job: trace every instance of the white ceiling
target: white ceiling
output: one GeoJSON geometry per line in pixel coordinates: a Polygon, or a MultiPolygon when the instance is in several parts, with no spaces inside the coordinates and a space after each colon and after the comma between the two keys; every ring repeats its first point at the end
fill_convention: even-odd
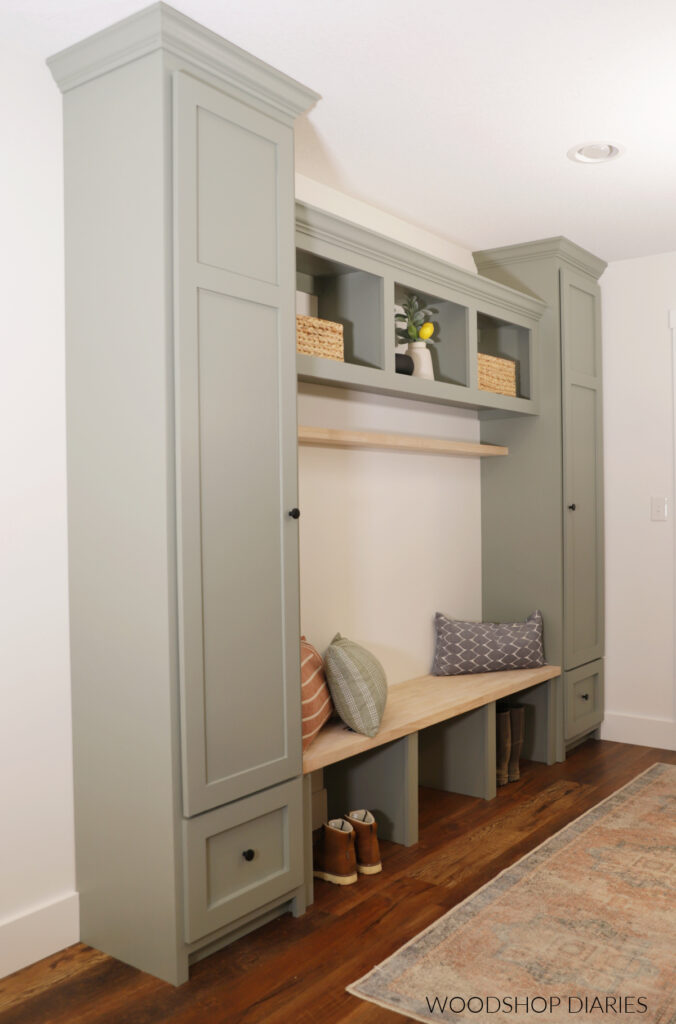
{"type": "MultiPolygon", "coordinates": [[[[297,171],[473,249],[563,234],[609,261],[676,250],[676,0],[397,0],[176,0],[173,6],[320,93],[324,99],[297,125],[297,171]],[[605,165],[578,165],[565,158],[571,145],[605,139],[626,147],[624,155],[605,165]]],[[[45,57],[147,5],[143,0],[0,0],[0,32],[26,51],[45,57]]]]}

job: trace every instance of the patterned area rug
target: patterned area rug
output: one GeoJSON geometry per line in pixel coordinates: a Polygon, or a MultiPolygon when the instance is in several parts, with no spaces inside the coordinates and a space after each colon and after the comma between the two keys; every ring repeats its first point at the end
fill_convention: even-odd
{"type": "Polygon", "coordinates": [[[452,910],[349,988],[351,993],[419,1021],[492,1021],[498,1024],[530,1024],[537,1019],[551,1024],[616,1020],[669,1024],[676,1022],[676,765],[657,764],[570,824],[452,910]]]}

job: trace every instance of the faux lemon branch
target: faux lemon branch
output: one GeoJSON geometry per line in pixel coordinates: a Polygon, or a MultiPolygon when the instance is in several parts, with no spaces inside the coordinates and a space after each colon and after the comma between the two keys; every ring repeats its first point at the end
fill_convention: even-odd
{"type": "Polygon", "coordinates": [[[430,309],[425,309],[416,295],[410,295],[401,304],[404,313],[395,313],[395,320],[405,322],[406,326],[400,326],[396,328],[397,341],[402,342],[421,340],[426,342],[437,340],[431,337],[434,331],[434,324],[427,317],[437,311],[430,309]]]}

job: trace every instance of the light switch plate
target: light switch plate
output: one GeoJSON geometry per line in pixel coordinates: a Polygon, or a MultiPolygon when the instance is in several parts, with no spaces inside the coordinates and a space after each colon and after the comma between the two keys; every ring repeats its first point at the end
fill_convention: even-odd
{"type": "Polygon", "coordinates": [[[668,517],[668,501],[666,497],[651,497],[651,521],[666,521],[668,517]]]}

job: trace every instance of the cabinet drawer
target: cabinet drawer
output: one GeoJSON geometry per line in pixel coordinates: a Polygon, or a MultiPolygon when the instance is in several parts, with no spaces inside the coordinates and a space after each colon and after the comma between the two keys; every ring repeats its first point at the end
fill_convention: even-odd
{"type": "Polygon", "coordinates": [[[302,824],[302,779],[299,778],[183,822],[186,887],[186,941],[191,942],[238,919],[302,884],[303,877],[302,824]]]}
{"type": "Polygon", "coordinates": [[[603,718],[603,703],[604,691],[603,662],[600,660],[564,673],[565,739],[571,739],[598,726],[603,718]]]}

